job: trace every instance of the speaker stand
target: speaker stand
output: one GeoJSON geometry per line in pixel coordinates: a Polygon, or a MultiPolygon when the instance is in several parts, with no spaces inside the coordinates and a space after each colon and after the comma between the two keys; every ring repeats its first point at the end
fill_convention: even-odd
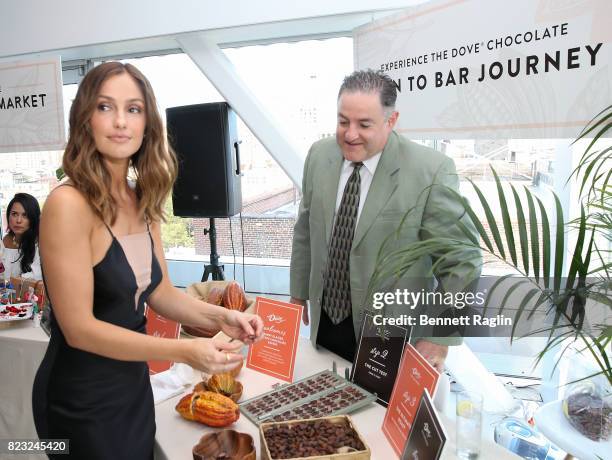
{"type": "Polygon", "coordinates": [[[210,265],[205,265],[205,269],[201,281],[203,282],[208,280],[209,275],[211,275],[213,280],[224,280],[224,266],[218,264],[219,256],[217,252],[215,218],[209,218],[210,225],[210,229],[204,229],[204,233],[209,235],[211,255],[210,256],[210,265]]]}

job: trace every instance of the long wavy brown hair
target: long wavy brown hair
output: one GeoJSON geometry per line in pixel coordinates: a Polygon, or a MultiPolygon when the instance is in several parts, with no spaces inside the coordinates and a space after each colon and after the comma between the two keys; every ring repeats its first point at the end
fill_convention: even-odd
{"type": "Polygon", "coordinates": [[[177,175],[177,161],[174,153],[167,143],[162,121],[158,111],[155,96],[149,81],[134,65],[117,62],[106,62],[90,70],[81,82],[71,108],[69,120],[69,137],[62,163],[63,171],[70,179],[76,188],[84,194],[95,212],[105,223],[114,224],[117,216],[117,203],[111,193],[111,177],[95,144],[90,127],[90,121],[96,107],[101,86],[108,78],[125,73],[129,74],[140,88],[144,96],[146,125],[142,146],[130,157],[130,168],[136,180],[135,192],[138,198],[139,210],[148,222],[164,220],[163,205],[177,175]]]}

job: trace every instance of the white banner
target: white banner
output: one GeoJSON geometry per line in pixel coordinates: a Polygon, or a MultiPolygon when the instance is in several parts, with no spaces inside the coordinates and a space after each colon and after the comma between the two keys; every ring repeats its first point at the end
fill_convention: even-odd
{"type": "Polygon", "coordinates": [[[355,69],[372,68],[386,72],[398,84],[398,110],[400,114],[397,130],[414,139],[529,138],[574,138],[589,120],[612,102],[612,0],[446,0],[427,3],[402,13],[373,22],[354,31],[355,69]]]}
{"type": "Polygon", "coordinates": [[[65,147],[65,137],[61,67],[60,58],[6,63],[0,63],[0,152],[9,152],[61,150],[65,147]]]}

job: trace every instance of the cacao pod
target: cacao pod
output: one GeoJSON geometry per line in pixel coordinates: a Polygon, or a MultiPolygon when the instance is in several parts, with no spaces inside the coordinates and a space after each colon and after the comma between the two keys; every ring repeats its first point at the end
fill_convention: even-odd
{"type": "Polygon", "coordinates": [[[215,374],[208,379],[207,386],[208,390],[219,393],[231,398],[233,401],[237,402],[242,394],[243,387],[241,383],[235,380],[231,374],[227,373],[215,374]]]}
{"type": "Polygon", "coordinates": [[[236,282],[232,280],[225,288],[223,295],[223,306],[228,309],[241,311],[241,312],[245,310],[247,305],[246,297],[244,292],[240,285],[236,282]]]}
{"type": "Polygon", "coordinates": [[[206,302],[210,303],[214,305],[222,306],[223,304],[224,289],[219,287],[212,287],[208,293],[206,300],[206,302]]]}
{"type": "Polygon", "coordinates": [[[203,381],[201,381],[194,386],[193,390],[194,394],[196,392],[200,392],[209,391],[208,388],[207,382],[203,381]]]}
{"type": "Polygon", "coordinates": [[[209,390],[219,393],[227,395],[232,393],[236,382],[234,378],[230,375],[226,373],[222,374],[214,374],[209,378],[207,383],[209,390]]]}
{"type": "Polygon", "coordinates": [[[176,409],[182,417],[188,420],[196,421],[212,427],[225,427],[237,421],[240,415],[239,406],[229,398],[220,394],[208,391],[202,392],[195,392],[185,395],[177,404],[176,409]]]}

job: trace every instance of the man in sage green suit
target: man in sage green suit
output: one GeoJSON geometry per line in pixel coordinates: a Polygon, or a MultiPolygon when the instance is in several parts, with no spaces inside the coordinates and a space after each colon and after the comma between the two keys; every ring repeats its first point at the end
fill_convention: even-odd
{"type": "MultiPolygon", "coordinates": [[[[470,228],[462,206],[446,186],[458,191],[458,180],[453,161],[439,152],[409,141],[393,130],[399,114],[395,110],[396,88],[390,77],[374,71],[358,71],[345,78],[338,97],[338,121],[336,138],[327,138],[317,142],[311,148],[304,164],[302,198],[294,231],[290,276],[290,291],[292,302],[304,305],[304,322],[308,324],[309,318],[306,300],[310,302],[311,342],[320,344],[321,303],[334,218],[344,186],[341,176],[351,162],[363,162],[361,206],[350,251],[350,291],[352,314],[343,333],[348,343],[355,343],[360,326],[364,307],[372,307],[365,297],[381,245],[390,234],[398,229],[406,211],[412,209],[398,236],[390,241],[387,249],[398,249],[407,244],[434,236],[464,237],[454,223],[460,220],[470,228]],[[368,171],[374,171],[364,189],[368,171]],[[351,328],[355,338],[350,337],[351,328]]],[[[459,344],[462,339],[426,337],[415,341],[417,349],[438,369],[442,369],[449,345],[459,344]]],[[[434,279],[425,275],[431,272],[432,257],[424,257],[401,279],[409,279],[412,290],[433,289],[434,279]]],[[[455,264],[467,273],[478,264],[479,253],[458,255],[455,264]]],[[[450,288],[443,273],[451,267],[447,265],[434,271],[441,289],[450,288]]],[[[325,334],[334,335],[335,326],[327,325],[325,334]]],[[[397,308],[391,309],[394,315],[411,312],[397,308]]]]}

